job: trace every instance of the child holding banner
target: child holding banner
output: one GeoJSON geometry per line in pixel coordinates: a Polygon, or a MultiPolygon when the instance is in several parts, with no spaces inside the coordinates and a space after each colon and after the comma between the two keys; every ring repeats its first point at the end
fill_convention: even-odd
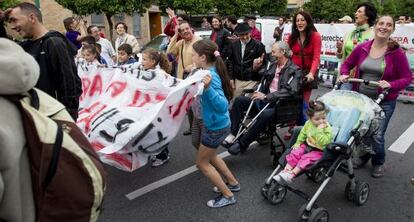
{"type": "MultiPolygon", "coordinates": [[[[164,72],[166,76],[170,74],[171,68],[166,55],[154,49],[150,48],[145,50],[142,54],[142,65],[145,71],[146,70],[151,70],[160,69],[164,72]]],[[[168,146],[168,144],[164,146],[165,148],[162,152],[152,158],[152,167],[158,167],[166,163],[170,158],[168,146]]]]}
{"type": "Polygon", "coordinates": [[[98,52],[95,46],[96,45],[84,45],[81,52],[82,58],[84,58],[88,65],[91,64],[97,65],[101,65],[101,64],[98,60],[99,56],[98,52]]]}
{"type": "Polygon", "coordinates": [[[196,67],[209,70],[211,75],[206,75],[203,80],[204,86],[204,91],[202,95],[197,98],[198,102],[198,106],[193,106],[195,116],[194,120],[202,120],[197,123],[194,121],[193,128],[198,128],[199,132],[199,139],[200,143],[197,150],[196,164],[200,171],[215,185],[214,191],[221,194],[214,199],[207,202],[207,206],[214,208],[222,207],[237,203],[233,193],[234,192],[240,191],[240,185],[223,160],[216,155],[216,150],[225,138],[230,132],[230,119],[228,109],[228,105],[233,93],[227,73],[225,65],[219,54],[217,45],[210,40],[199,40],[193,44],[192,60],[196,67]],[[226,179],[227,185],[223,180],[221,174],[226,179]]]}

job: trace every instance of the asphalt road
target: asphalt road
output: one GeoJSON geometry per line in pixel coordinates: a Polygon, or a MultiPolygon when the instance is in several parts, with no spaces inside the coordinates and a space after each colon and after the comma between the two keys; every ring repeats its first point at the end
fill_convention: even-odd
{"type": "MultiPolygon", "coordinates": [[[[272,171],[270,162],[268,146],[255,145],[247,152],[241,155],[225,157],[226,162],[241,184],[241,191],[236,194],[237,204],[219,209],[211,209],[206,206],[206,202],[217,195],[213,193],[211,184],[199,171],[195,172],[132,200],[127,199],[126,195],[136,190],[174,174],[194,165],[196,150],[191,146],[191,136],[183,136],[181,132],[170,145],[171,159],[167,164],[158,168],[152,168],[148,165],[132,173],[124,172],[109,166],[105,167],[108,173],[108,182],[103,212],[99,221],[222,221],[284,221],[288,222],[297,220],[299,208],[306,202],[292,193],[288,193],[284,201],[278,205],[272,205],[261,196],[260,189],[264,181],[272,171]]],[[[403,154],[387,151],[386,176],[377,180],[370,176],[371,164],[356,171],[356,179],[370,183],[371,192],[368,201],[364,206],[357,206],[353,203],[346,200],[344,194],[347,177],[343,174],[337,172],[317,201],[318,205],[326,208],[330,215],[330,221],[349,222],[366,221],[387,222],[396,221],[407,222],[414,221],[414,187],[409,181],[414,175],[414,151],[412,143],[408,150],[403,154]]],[[[414,121],[413,115],[414,105],[399,102],[386,134],[386,148],[395,142],[400,136],[414,121]]],[[[319,186],[303,176],[295,181],[294,187],[299,188],[312,195],[319,186]]],[[[313,96],[328,91],[325,89],[320,89],[315,91],[313,96]]],[[[225,152],[225,148],[219,148],[218,152],[225,152]]],[[[182,131],[188,126],[184,124],[182,131]]],[[[279,131],[283,135],[285,129],[279,131]]]]}

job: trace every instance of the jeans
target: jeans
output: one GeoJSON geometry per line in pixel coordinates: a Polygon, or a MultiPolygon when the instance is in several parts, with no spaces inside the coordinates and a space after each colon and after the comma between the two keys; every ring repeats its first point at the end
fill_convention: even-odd
{"type": "MultiPolygon", "coordinates": [[[[261,133],[265,131],[268,124],[275,121],[275,109],[273,106],[272,108],[268,108],[262,112],[258,118],[257,118],[255,123],[248,129],[246,133],[239,138],[239,144],[245,148],[249,146],[261,133]]],[[[231,132],[233,135],[237,135],[241,122],[244,116],[244,112],[247,111],[251,101],[251,98],[244,96],[240,96],[236,98],[230,111],[231,125],[231,132]]],[[[250,117],[254,117],[261,109],[261,105],[258,105],[258,103],[254,103],[251,110],[250,117]]]]}
{"type": "Polygon", "coordinates": [[[352,89],[352,85],[353,87],[352,83],[342,83],[341,87],[339,88],[342,90],[346,90],[351,91],[352,89]]]}
{"type": "Polygon", "coordinates": [[[379,121],[378,126],[379,127],[377,132],[373,135],[370,142],[372,147],[375,152],[375,154],[367,154],[362,157],[361,158],[365,160],[369,160],[371,158],[372,165],[383,165],[385,162],[385,142],[384,138],[386,130],[388,126],[388,124],[392,116],[396,106],[396,100],[391,100],[393,101],[383,101],[380,105],[383,110],[385,114],[385,117],[379,121]]]}

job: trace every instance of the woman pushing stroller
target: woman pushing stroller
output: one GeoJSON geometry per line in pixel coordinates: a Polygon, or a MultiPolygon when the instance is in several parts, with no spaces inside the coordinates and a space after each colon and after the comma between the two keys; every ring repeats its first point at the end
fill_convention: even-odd
{"type": "Polygon", "coordinates": [[[290,152],[286,157],[287,164],[284,169],[273,178],[280,184],[290,184],[295,177],[297,175],[307,167],[312,164],[321,159],[323,155],[323,151],[327,144],[332,143],[332,129],[327,120],[327,110],[325,104],[320,101],[310,101],[307,111],[308,119],[301,130],[297,139],[290,152]]]}

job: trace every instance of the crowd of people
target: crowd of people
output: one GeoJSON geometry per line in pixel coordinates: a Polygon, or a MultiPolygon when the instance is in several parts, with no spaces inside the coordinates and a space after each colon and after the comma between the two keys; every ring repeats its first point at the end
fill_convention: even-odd
{"type": "MultiPolygon", "coordinates": [[[[312,90],[317,88],[317,82],[322,42],[311,15],[305,11],[299,11],[293,17],[291,34],[285,43],[282,37],[287,19],[281,17],[272,35],[275,39],[270,56],[266,56],[265,45],[261,42],[262,34],[256,27],[254,16],[246,16],[244,22],[238,23],[236,17],[228,16],[224,20],[217,16],[212,17],[210,24],[207,18],[203,19],[202,27],[213,29],[209,40],[204,40],[195,34],[189,17],[185,15],[176,15],[172,9],[166,9],[169,17],[163,32],[168,36],[165,52],[154,49],[148,49],[142,52],[141,62],[144,69],[160,69],[166,76],[171,75],[184,80],[195,69],[209,70],[210,74],[203,79],[204,91],[193,103],[188,115],[190,128],[184,132],[184,136],[192,134],[192,142],[197,149],[196,164],[199,169],[213,184],[219,196],[207,202],[208,206],[214,208],[235,204],[236,200],[234,193],[240,190],[240,183],[216,152],[219,145],[227,143],[229,153],[236,155],[248,148],[274,119],[274,113],[279,111],[275,101],[299,96],[303,97],[303,115],[299,116],[297,121],[290,124],[292,130],[295,125],[304,125],[293,151],[287,156],[288,164],[283,172],[277,176],[278,180],[290,183],[304,167],[318,160],[325,145],[331,141],[330,127],[326,120],[326,108],[319,102],[310,100],[312,90]],[[269,104],[249,131],[233,143],[233,139],[239,128],[243,113],[247,110],[251,101],[256,101],[252,112],[256,112],[269,104]],[[324,137],[313,144],[307,143],[308,137],[323,132],[324,137]],[[253,88],[261,86],[257,91],[249,95],[244,94],[244,90],[253,88]],[[309,145],[319,150],[309,153],[304,152],[309,145]],[[265,78],[267,84],[258,84],[265,78]]],[[[42,24],[42,15],[37,7],[29,3],[22,3],[0,14],[0,20],[4,21],[25,40],[19,44],[26,54],[22,50],[17,56],[30,54],[36,61],[39,68],[39,79],[34,86],[44,91],[63,104],[76,121],[78,114],[79,98],[82,92],[81,80],[77,74],[74,58],[83,58],[87,63],[99,66],[119,66],[137,62],[140,47],[136,38],[128,33],[128,26],[122,21],[115,25],[117,36],[114,47],[110,40],[103,37],[98,27],[94,25],[86,27],[83,21],[71,17],[63,21],[66,31],[65,35],[48,29],[42,24]]],[[[345,16],[338,21],[353,23],[357,26],[352,32],[346,34],[344,41],[337,42],[337,56],[343,63],[340,69],[339,81],[343,82],[343,90],[353,90],[373,98],[386,89],[390,92],[380,104],[385,113],[385,118],[381,120],[379,132],[372,137],[366,139],[365,143],[372,146],[376,154],[368,154],[355,159],[356,164],[359,168],[371,160],[373,167],[372,176],[378,178],[384,175],[385,154],[384,137],[389,122],[395,109],[398,92],[410,84],[412,77],[407,57],[399,44],[390,38],[395,29],[396,19],[387,15],[378,16],[375,7],[369,3],[362,3],[356,9],[354,20],[349,16],[345,16]],[[356,84],[345,84],[350,77],[379,81],[380,90],[356,84]]],[[[156,167],[165,164],[170,158],[168,144],[163,151],[152,158],[152,165],[156,167]]],[[[398,23],[409,23],[408,16],[399,16],[398,23]]],[[[8,125],[16,126],[19,122],[1,121],[2,127],[8,125]]],[[[4,60],[4,54],[12,51],[1,53],[0,62],[4,60]]],[[[0,72],[8,74],[6,69],[3,65],[0,72]]],[[[285,136],[289,140],[291,130],[285,136]]],[[[0,78],[7,78],[1,74],[0,78]]]]}

